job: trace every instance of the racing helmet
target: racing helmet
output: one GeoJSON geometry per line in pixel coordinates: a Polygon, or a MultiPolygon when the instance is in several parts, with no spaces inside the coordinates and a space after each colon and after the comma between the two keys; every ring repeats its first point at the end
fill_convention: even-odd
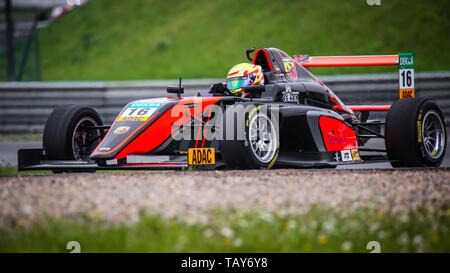
{"type": "Polygon", "coordinates": [[[248,63],[241,63],[233,66],[230,70],[227,75],[227,87],[233,95],[243,95],[244,91],[243,87],[262,85],[264,84],[264,78],[261,66],[248,63]]]}

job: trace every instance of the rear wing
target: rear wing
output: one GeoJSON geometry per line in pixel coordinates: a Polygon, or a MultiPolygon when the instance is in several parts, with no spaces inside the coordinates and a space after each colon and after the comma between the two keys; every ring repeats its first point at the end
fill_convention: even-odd
{"type": "Polygon", "coordinates": [[[414,53],[401,53],[397,55],[372,55],[350,56],[318,56],[298,55],[294,55],[294,60],[301,64],[303,66],[308,68],[311,67],[332,67],[355,66],[399,66],[399,98],[415,97],[414,88],[414,53]]]}

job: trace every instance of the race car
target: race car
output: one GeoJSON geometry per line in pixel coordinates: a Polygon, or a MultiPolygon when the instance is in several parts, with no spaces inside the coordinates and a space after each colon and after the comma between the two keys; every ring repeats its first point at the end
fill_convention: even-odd
{"type": "Polygon", "coordinates": [[[88,172],[98,170],[157,169],[245,169],[298,168],[332,168],[342,164],[356,164],[378,162],[389,162],[394,167],[439,167],[446,153],[447,133],[444,117],[438,106],[430,99],[414,98],[414,54],[356,56],[314,57],[303,55],[290,56],[278,48],[251,48],[245,53],[252,64],[261,66],[264,77],[264,85],[244,87],[245,95],[235,97],[223,82],[215,84],[204,94],[183,98],[184,88],[180,84],[166,88],[171,97],[144,99],[130,102],[122,110],[111,125],[104,125],[98,113],[92,107],[76,105],[63,105],[56,107],[47,120],[43,135],[43,148],[18,150],[18,170],[51,170],[55,172],[88,172]],[[368,105],[346,106],[334,92],[309,71],[309,67],[334,66],[358,66],[364,65],[399,65],[400,98],[391,105],[368,105]],[[371,120],[368,115],[375,110],[387,112],[385,120],[371,120]],[[384,139],[385,148],[369,147],[373,138],[384,139]]]}

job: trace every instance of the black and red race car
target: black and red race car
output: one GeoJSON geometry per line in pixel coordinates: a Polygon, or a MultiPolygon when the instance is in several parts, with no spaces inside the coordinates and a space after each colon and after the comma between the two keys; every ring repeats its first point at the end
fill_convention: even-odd
{"type": "MultiPolygon", "coordinates": [[[[440,165],[445,154],[447,140],[446,125],[439,107],[429,99],[405,98],[396,101],[391,105],[363,106],[347,106],[324,84],[308,71],[308,66],[389,65],[407,66],[413,64],[412,55],[402,59],[402,55],[371,56],[313,57],[299,55],[292,58],[280,49],[273,48],[247,49],[247,56],[253,63],[262,66],[265,81],[265,85],[245,87],[245,96],[239,97],[231,95],[223,83],[214,84],[206,94],[190,97],[182,97],[183,89],[182,85],[168,87],[168,93],[177,93],[172,97],[147,99],[129,102],[117,116],[112,125],[104,125],[98,113],[90,107],[75,105],[63,105],[56,108],[47,119],[43,136],[43,149],[19,149],[19,170],[51,170],[55,172],[70,171],[91,171],[109,169],[181,169],[190,166],[201,169],[269,169],[275,167],[334,167],[340,164],[353,164],[384,161],[389,161],[393,167],[436,167],[440,165]],[[368,114],[373,111],[387,111],[386,120],[370,120],[368,114]],[[370,147],[368,140],[374,138],[384,139],[385,148],[370,147]]],[[[399,74],[403,78],[403,96],[414,97],[413,69],[406,69],[399,74]]]]}

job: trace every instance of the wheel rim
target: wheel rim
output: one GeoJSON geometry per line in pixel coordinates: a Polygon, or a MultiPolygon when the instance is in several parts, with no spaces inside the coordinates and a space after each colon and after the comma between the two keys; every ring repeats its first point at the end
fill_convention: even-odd
{"type": "Polygon", "coordinates": [[[423,140],[423,144],[428,155],[429,156],[434,159],[438,159],[443,153],[445,146],[446,139],[445,138],[445,134],[443,122],[439,115],[436,111],[432,110],[426,113],[423,120],[422,124],[423,140]]]}
{"type": "Polygon", "coordinates": [[[94,126],[98,126],[98,123],[93,118],[89,117],[84,117],[77,123],[74,129],[72,139],[72,149],[75,160],[83,160],[88,161],[90,155],[95,148],[98,144],[100,140],[100,130],[90,130],[86,127],[94,126]]]}
{"type": "Polygon", "coordinates": [[[262,114],[257,114],[251,118],[249,126],[249,140],[252,151],[255,156],[261,163],[266,163],[270,162],[273,158],[275,156],[278,144],[278,138],[277,133],[273,124],[267,116],[262,114]]]}

